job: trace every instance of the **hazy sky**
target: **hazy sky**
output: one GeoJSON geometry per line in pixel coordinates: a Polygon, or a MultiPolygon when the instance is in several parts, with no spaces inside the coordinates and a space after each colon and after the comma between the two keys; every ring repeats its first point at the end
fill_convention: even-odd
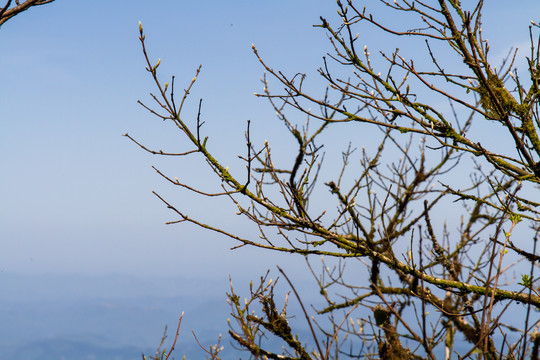
{"type": "MultiPolygon", "coordinates": [[[[145,153],[121,134],[128,132],[142,142],[158,149],[177,151],[186,150],[182,137],[167,124],[155,119],[135,102],[139,99],[149,101],[148,92],[153,90],[143,59],[138,38],[138,21],[142,21],[152,59],[162,58],[160,72],[165,78],[175,73],[178,91],[188,84],[199,64],[203,64],[203,70],[186,110],[186,117],[195,113],[199,98],[203,97],[204,130],[224,163],[237,164],[236,154],[244,152],[243,137],[246,119],[252,119],[256,140],[274,139],[273,147],[277,148],[281,127],[267,103],[253,96],[261,87],[262,68],[250,50],[253,42],[271,66],[291,74],[302,71],[314,74],[329,46],[325,32],[310,25],[319,23],[319,15],[335,19],[335,1],[90,1],[58,0],[52,4],[35,8],[8,21],[0,30],[0,200],[0,272],[43,273],[198,275],[208,277],[244,274],[248,268],[259,274],[279,260],[291,268],[303,267],[301,257],[276,257],[260,250],[243,249],[228,251],[236,243],[186,224],[165,226],[163,222],[176,219],[150,191],[157,190],[190,214],[203,216],[207,222],[215,222],[235,231],[243,231],[242,222],[225,219],[219,214],[235,212],[228,202],[202,202],[196,197],[170,187],[151,169],[154,164],[191,184],[199,184],[209,190],[217,188],[197,160],[163,159],[145,153]]],[[[511,46],[527,44],[529,20],[540,14],[539,1],[486,2],[484,34],[491,41],[492,55],[501,58],[511,46]]],[[[370,46],[397,47],[399,43],[384,43],[374,32],[362,34],[370,46]]]]}

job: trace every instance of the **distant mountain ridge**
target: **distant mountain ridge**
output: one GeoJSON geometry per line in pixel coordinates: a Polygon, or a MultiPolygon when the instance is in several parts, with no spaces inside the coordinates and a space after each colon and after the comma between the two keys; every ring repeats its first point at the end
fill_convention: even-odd
{"type": "MultiPolygon", "coordinates": [[[[180,360],[185,353],[187,360],[205,359],[206,355],[193,338],[192,329],[203,346],[215,344],[220,334],[224,334],[221,344],[226,348],[221,354],[223,360],[249,359],[249,353],[236,351],[229,341],[227,320],[230,312],[225,293],[229,291],[229,279],[159,278],[117,275],[107,276],[61,275],[28,275],[0,273],[0,360],[84,360],[88,359],[107,360],[141,359],[141,352],[152,356],[160,342],[166,325],[169,330],[165,346],[171,346],[180,313],[185,312],[174,358],[180,360]]],[[[248,289],[242,286],[249,282],[238,278],[236,291],[241,295],[248,289]]],[[[301,328],[302,339],[312,339],[306,328],[301,328]]],[[[267,339],[279,349],[283,344],[275,339],[267,339]]],[[[294,301],[289,306],[291,314],[298,313],[294,301]]],[[[294,321],[304,324],[303,317],[296,317],[294,321]]]]}
{"type": "Polygon", "coordinates": [[[166,324],[171,329],[175,329],[181,312],[185,313],[182,328],[182,335],[177,346],[178,354],[198,354],[193,359],[204,358],[204,353],[195,342],[191,333],[192,328],[204,344],[214,343],[219,335],[227,330],[226,320],[228,312],[224,292],[217,293],[215,281],[200,281],[188,279],[148,278],[139,278],[128,276],[101,276],[97,277],[69,275],[23,275],[0,273],[0,359],[20,360],[77,359],[141,359],[141,353],[152,354],[158,346],[166,324]],[[212,285],[216,293],[211,297],[212,285]]]}
{"type": "MultiPolygon", "coordinates": [[[[90,336],[87,338],[82,338],[78,340],[57,338],[30,342],[15,350],[5,354],[8,359],[15,360],[78,360],[129,360],[141,358],[141,349],[133,346],[115,346],[104,340],[98,341],[90,336]]],[[[148,348],[144,352],[147,354],[152,354],[153,349],[148,348]]]]}

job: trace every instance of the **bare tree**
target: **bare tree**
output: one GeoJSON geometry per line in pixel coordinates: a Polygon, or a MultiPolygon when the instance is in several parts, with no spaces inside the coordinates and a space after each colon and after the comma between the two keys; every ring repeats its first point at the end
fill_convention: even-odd
{"type": "Polygon", "coordinates": [[[260,97],[268,100],[297,146],[295,154],[283,164],[274,159],[270,143],[253,144],[248,120],[246,127],[245,172],[232,173],[224,164],[204,133],[200,104],[197,119],[185,119],[181,113],[201,68],[179,97],[173,81],[164,82],[157,76],[160,63],[151,61],[145,46],[145,36],[140,25],[140,38],[148,70],[158,89],[152,97],[157,106],[141,105],[185,135],[186,147],[177,153],[151,149],[125,134],[147,152],[164,156],[200,156],[215,174],[219,190],[211,194],[154,168],[170,184],[206,197],[228,197],[238,210],[261,233],[257,239],[247,238],[190,216],[157,193],[157,197],[179,217],[174,223],[188,222],[235,239],[239,247],[248,246],[305,256],[327,306],[317,310],[317,320],[303,305],[304,300],[284,274],[303,310],[312,334],[310,339],[297,339],[287,319],[286,306],[277,308],[273,287],[264,276],[244,303],[232,288],[229,297],[234,321],[229,335],[255,359],[335,359],[339,358],[422,359],[446,358],[538,359],[540,340],[537,310],[540,305],[536,269],[539,222],[540,145],[539,128],[540,37],[537,23],[529,25],[531,43],[526,62],[527,74],[518,74],[515,49],[502,63],[492,64],[488,42],[482,34],[482,1],[463,4],[455,0],[421,1],[395,0],[370,3],[371,11],[356,1],[337,1],[339,24],[321,17],[318,26],[326,32],[334,50],[323,58],[319,73],[328,85],[321,95],[307,85],[307,76],[274,70],[253,46],[253,51],[266,72],[260,97]],[[354,143],[343,149],[341,172],[328,172],[322,160],[327,128],[346,125],[346,132],[366,132],[379,137],[379,146],[357,150],[354,143]],[[398,38],[402,49],[413,45],[415,51],[405,56],[398,50],[373,56],[361,42],[365,26],[398,38]],[[265,334],[274,334],[284,343],[282,354],[265,347],[265,334]],[[368,278],[348,273],[344,265],[351,262],[364,264],[368,278]],[[394,12],[404,20],[398,25],[385,23],[385,14],[394,12]],[[312,255],[322,256],[322,271],[314,270],[312,255]],[[314,205],[331,201],[335,203],[316,213],[314,205]]]}
{"type": "Polygon", "coordinates": [[[12,0],[8,0],[4,7],[0,7],[0,27],[7,21],[13,17],[25,11],[34,6],[44,5],[52,2],[55,0],[27,0],[21,3],[19,0],[15,0],[15,4],[16,5],[12,6],[12,0]]]}

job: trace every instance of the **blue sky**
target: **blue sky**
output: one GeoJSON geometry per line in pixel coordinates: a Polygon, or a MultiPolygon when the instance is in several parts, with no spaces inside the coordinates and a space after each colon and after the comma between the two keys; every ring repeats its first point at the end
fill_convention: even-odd
{"type": "MultiPolygon", "coordinates": [[[[204,216],[207,221],[224,225],[234,231],[244,231],[241,221],[222,216],[235,212],[228,202],[208,202],[170,187],[150,168],[155,165],[188,182],[209,189],[216,188],[199,160],[161,159],[145,153],[121,135],[127,132],[149,146],[174,151],[182,151],[182,138],[166,124],[155,119],[135,102],[140,99],[148,102],[152,84],[145,70],[138,37],[138,22],[142,21],[152,59],[162,58],[160,72],[165,77],[175,74],[179,90],[188,83],[200,63],[203,69],[184,116],[195,116],[199,97],[203,97],[203,115],[211,146],[218,149],[222,162],[239,165],[236,156],[244,151],[243,137],[246,119],[252,119],[255,140],[274,139],[274,148],[278,148],[281,127],[267,103],[253,96],[261,87],[262,68],[250,50],[253,42],[270,66],[290,73],[303,72],[314,74],[329,46],[324,31],[310,26],[319,22],[320,15],[335,19],[335,1],[74,1],[58,0],[53,4],[33,9],[7,22],[0,30],[0,150],[2,157],[0,164],[0,272],[162,275],[186,275],[212,277],[244,274],[248,268],[257,276],[278,262],[295,269],[304,267],[301,258],[274,255],[254,249],[228,250],[234,242],[185,224],[165,226],[164,222],[176,219],[150,191],[156,190],[190,214],[204,216]]],[[[536,1],[520,1],[508,6],[507,2],[495,1],[486,4],[484,32],[491,41],[492,55],[502,57],[511,46],[527,44],[529,23],[532,15],[540,14],[540,4],[536,1]]],[[[385,42],[374,33],[364,34],[370,47],[385,46],[392,48],[401,44],[385,42]]]]}
{"type": "Polygon", "coordinates": [[[236,153],[244,151],[243,136],[246,119],[275,122],[265,101],[256,99],[252,94],[260,89],[261,68],[251,51],[252,42],[277,66],[293,71],[315,70],[318,65],[322,47],[327,45],[324,34],[309,26],[318,21],[318,15],[335,6],[302,2],[292,5],[287,2],[155,1],[106,2],[58,1],[53,4],[33,9],[7,22],[0,31],[2,79],[0,149],[4,155],[0,166],[2,195],[0,241],[0,271],[30,273],[115,273],[168,275],[195,274],[202,276],[226,275],[224,269],[233,273],[249,266],[257,275],[275,263],[268,254],[254,261],[248,260],[254,250],[228,251],[235,243],[187,225],[165,226],[163,222],[176,219],[150,191],[155,190],[166,194],[190,213],[212,213],[211,221],[227,210],[228,202],[221,203],[225,208],[209,211],[196,198],[169,188],[152,169],[151,164],[175,170],[174,175],[192,182],[214,184],[195,174],[201,167],[195,162],[162,159],[146,154],[122,135],[127,132],[148,145],[171,150],[182,148],[181,137],[165,124],[156,120],[135,102],[139,99],[148,100],[147,92],[153,90],[146,72],[138,38],[138,21],[143,22],[152,58],[163,58],[160,69],[165,76],[176,75],[179,90],[191,79],[197,66],[203,63],[203,70],[185,114],[195,109],[199,97],[204,97],[203,109],[210,141],[221,147],[224,160],[236,161],[236,153]]]}

